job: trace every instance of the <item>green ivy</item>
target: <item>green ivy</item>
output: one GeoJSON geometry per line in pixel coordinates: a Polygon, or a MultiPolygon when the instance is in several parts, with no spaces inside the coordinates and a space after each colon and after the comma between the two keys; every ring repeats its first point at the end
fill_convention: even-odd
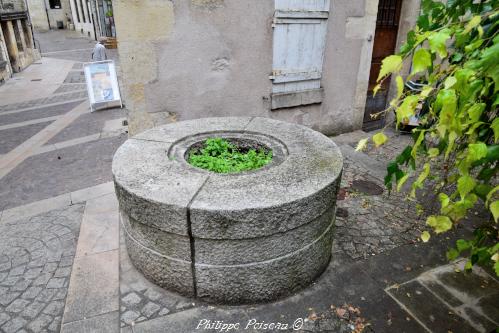
{"type": "MultiPolygon", "coordinates": [[[[473,238],[468,240],[458,240],[455,247],[448,251],[447,256],[451,260],[460,255],[468,255],[467,270],[476,264],[491,265],[499,277],[499,245],[498,240],[499,200],[499,188],[497,181],[499,154],[499,120],[497,116],[499,101],[499,0],[449,0],[445,3],[431,0],[423,0],[421,14],[414,29],[408,33],[407,40],[398,53],[383,60],[375,93],[389,76],[394,76],[398,92],[385,113],[395,111],[397,127],[406,123],[409,118],[417,113],[418,105],[428,106],[428,112],[421,117],[419,127],[413,130],[414,143],[406,148],[396,159],[388,164],[385,184],[391,189],[394,183],[399,191],[409,179],[413,179],[410,196],[415,197],[418,190],[429,186],[430,178],[440,202],[440,212],[436,215],[429,216],[426,223],[429,229],[422,232],[421,239],[426,243],[430,238],[430,232],[444,233],[463,221],[471,209],[482,207],[490,212],[490,219],[475,229],[473,238]],[[404,83],[409,80],[417,80],[425,84],[422,90],[414,93],[404,90],[404,83]],[[412,72],[404,79],[400,72],[404,62],[412,61],[412,72]]],[[[384,144],[388,139],[381,131],[371,138],[377,147],[384,144]]],[[[359,141],[358,150],[365,149],[369,139],[359,141]]]]}
{"type": "Polygon", "coordinates": [[[205,141],[203,148],[194,151],[189,154],[188,161],[191,165],[214,172],[221,173],[234,173],[257,169],[267,165],[272,159],[272,151],[258,150],[251,149],[246,152],[242,152],[234,145],[225,139],[219,138],[210,138],[205,141]]]}

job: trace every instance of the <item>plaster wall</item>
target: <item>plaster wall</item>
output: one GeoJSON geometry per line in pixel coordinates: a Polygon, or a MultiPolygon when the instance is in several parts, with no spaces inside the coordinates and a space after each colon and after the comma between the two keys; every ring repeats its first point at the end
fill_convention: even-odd
{"type": "Polygon", "coordinates": [[[28,3],[29,11],[32,23],[34,28],[38,31],[47,31],[49,28],[49,26],[47,18],[47,14],[45,10],[45,0],[28,0],[27,3],[28,3]]]}
{"type": "Polygon", "coordinates": [[[173,121],[216,116],[262,116],[306,125],[327,134],[336,134],[361,128],[365,103],[377,9],[377,0],[336,0],[331,2],[322,81],[324,96],[323,103],[270,111],[272,58],[274,1],[220,0],[115,0],[113,4],[119,47],[123,96],[129,115],[129,130],[132,135],[154,126],[173,121]]]}

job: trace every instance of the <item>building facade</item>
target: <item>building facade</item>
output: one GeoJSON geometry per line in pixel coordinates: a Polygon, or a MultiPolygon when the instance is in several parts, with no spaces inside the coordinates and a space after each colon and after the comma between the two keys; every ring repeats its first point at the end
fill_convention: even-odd
{"type": "Polygon", "coordinates": [[[34,28],[38,31],[46,31],[52,29],[70,29],[72,26],[72,17],[70,5],[70,0],[27,0],[32,23],[34,28]]]}
{"type": "Polygon", "coordinates": [[[306,125],[327,134],[335,134],[362,128],[370,119],[369,115],[386,102],[390,93],[390,84],[385,85],[380,93],[386,97],[372,101],[371,84],[379,72],[379,62],[382,55],[394,52],[415,22],[419,12],[419,0],[272,0],[258,1],[236,0],[113,0],[122,76],[121,85],[126,106],[129,112],[129,130],[132,135],[151,127],[172,121],[215,116],[263,116],[306,125]]]}
{"type": "Polygon", "coordinates": [[[0,0],[0,85],[13,75],[13,73],[21,71],[39,58],[39,53],[35,49],[33,43],[32,31],[26,4],[23,0],[0,0]]]}
{"type": "Polygon", "coordinates": [[[86,36],[96,39],[101,36],[114,37],[115,33],[112,0],[69,0],[75,30],[79,31],[86,36]]]}

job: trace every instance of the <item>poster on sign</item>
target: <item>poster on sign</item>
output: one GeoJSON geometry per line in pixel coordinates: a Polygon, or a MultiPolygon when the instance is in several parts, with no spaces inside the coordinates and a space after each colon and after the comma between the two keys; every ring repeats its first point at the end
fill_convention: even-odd
{"type": "Polygon", "coordinates": [[[122,107],[122,103],[119,88],[114,61],[110,60],[87,63],[84,64],[84,71],[87,89],[91,107],[91,111],[99,110],[118,106],[122,107]]]}

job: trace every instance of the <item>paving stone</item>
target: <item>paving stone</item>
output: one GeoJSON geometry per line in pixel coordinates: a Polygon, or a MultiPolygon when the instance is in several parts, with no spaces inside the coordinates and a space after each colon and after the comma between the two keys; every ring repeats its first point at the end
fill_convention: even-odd
{"type": "Polygon", "coordinates": [[[122,298],[122,303],[126,305],[127,306],[132,306],[137,304],[141,302],[141,298],[135,293],[131,293],[122,298]]]}
{"type": "Polygon", "coordinates": [[[65,333],[118,333],[120,330],[118,325],[119,319],[119,311],[114,311],[108,313],[96,316],[82,320],[74,322],[68,323],[63,324],[61,332],[65,333]]]}
{"type": "Polygon", "coordinates": [[[12,286],[11,290],[14,291],[20,291],[22,292],[26,290],[31,283],[31,281],[29,280],[20,280],[22,281],[18,281],[14,286],[12,286]]]}
{"type": "Polygon", "coordinates": [[[12,317],[6,313],[2,312],[0,314],[0,326],[1,326],[12,317]]]}
{"type": "Polygon", "coordinates": [[[12,292],[14,293],[7,293],[3,295],[0,298],[0,305],[6,306],[9,304],[21,294],[17,292],[12,292]]]}
{"type": "Polygon", "coordinates": [[[127,311],[121,315],[121,319],[125,324],[130,325],[140,316],[140,314],[134,311],[127,311]]]}
{"type": "Polygon", "coordinates": [[[169,312],[170,314],[170,310],[166,308],[163,308],[158,314],[159,316],[163,316],[168,314],[169,312]]]}
{"type": "Polygon", "coordinates": [[[409,310],[412,315],[425,324],[426,327],[430,328],[438,323],[442,329],[454,332],[471,332],[475,331],[473,327],[469,325],[466,321],[441,302],[429,291],[416,281],[412,281],[389,290],[390,293],[409,310]]]}
{"type": "Polygon", "coordinates": [[[161,308],[158,304],[151,302],[149,302],[142,308],[141,313],[144,315],[149,318],[155,314],[155,313],[161,309],[161,308]]]}
{"type": "Polygon", "coordinates": [[[45,328],[51,323],[53,319],[50,315],[42,314],[33,321],[28,324],[27,328],[35,332],[40,332],[45,328]]]}
{"type": "Polygon", "coordinates": [[[42,310],[46,305],[46,303],[37,301],[32,302],[34,303],[29,304],[24,310],[22,314],[23,316],[31,318],[35,318],[42,310]]]}
{"type": "Polygon", "coordinates": [[[57,293],[57,289],[43,289],[40,293],[35,299],[40,300],[46,302],[50,301],[57,293]]]}
{"type": "Polygon", "coordinates": [[[55,271],[54,276],[55,277],[69,277],[71,273],[71,267],[62,267],[64,268],[59,268],[55,271]]]}
{"type": "Polygon", "coordinates": [[[57,316],[59,317],[55,317],[48,327],[48,328],[50,331],[59,332],[61,324],[62,318],[62,316],[57,316]]]}
{"type": "Polygon", "coordinates": [[[16,332],[22,328],[28,322],[24,319],[19,317],[15,317],[6,323],[1,327],[5,333],[12,333],[16,332]]]}
{"type": "Polygon", "coordinates": [[[5,309],[7,312],[11,312],[16,313],[23,311],[28,304],[30,304],[30,302],[26,300],[20,299],[16,299],[5,309]]]}
{"type": "Polygon", "coordinates": [[[42,287],[38,287],[34,286],[29,288],[21,295],[22,298],[27,299],[33,299],[42,291],[42,287]]]}
{"type": "Polygon", "coordinates": [[[62,315],[65,303],[61,301],[53,301],[47,305],[43,311],[43,313],[48,314],[52,316],[55,316],[62,315]]]}
{"type": "Polygon", "coordinates": [[[65,278],[53,278],[48,282],[46,287],[50,289],[55,289],[64,287],[64,284],[66,280],[65,278]]]}
{"type": "Polygon", "coordinates": [[[30,279],[38,277],[38,275],[42,272],[42,268],[40,267],[36,267],[38,268],[32,268],[28,269],[24,275],[24,277],[30,279]]]}

